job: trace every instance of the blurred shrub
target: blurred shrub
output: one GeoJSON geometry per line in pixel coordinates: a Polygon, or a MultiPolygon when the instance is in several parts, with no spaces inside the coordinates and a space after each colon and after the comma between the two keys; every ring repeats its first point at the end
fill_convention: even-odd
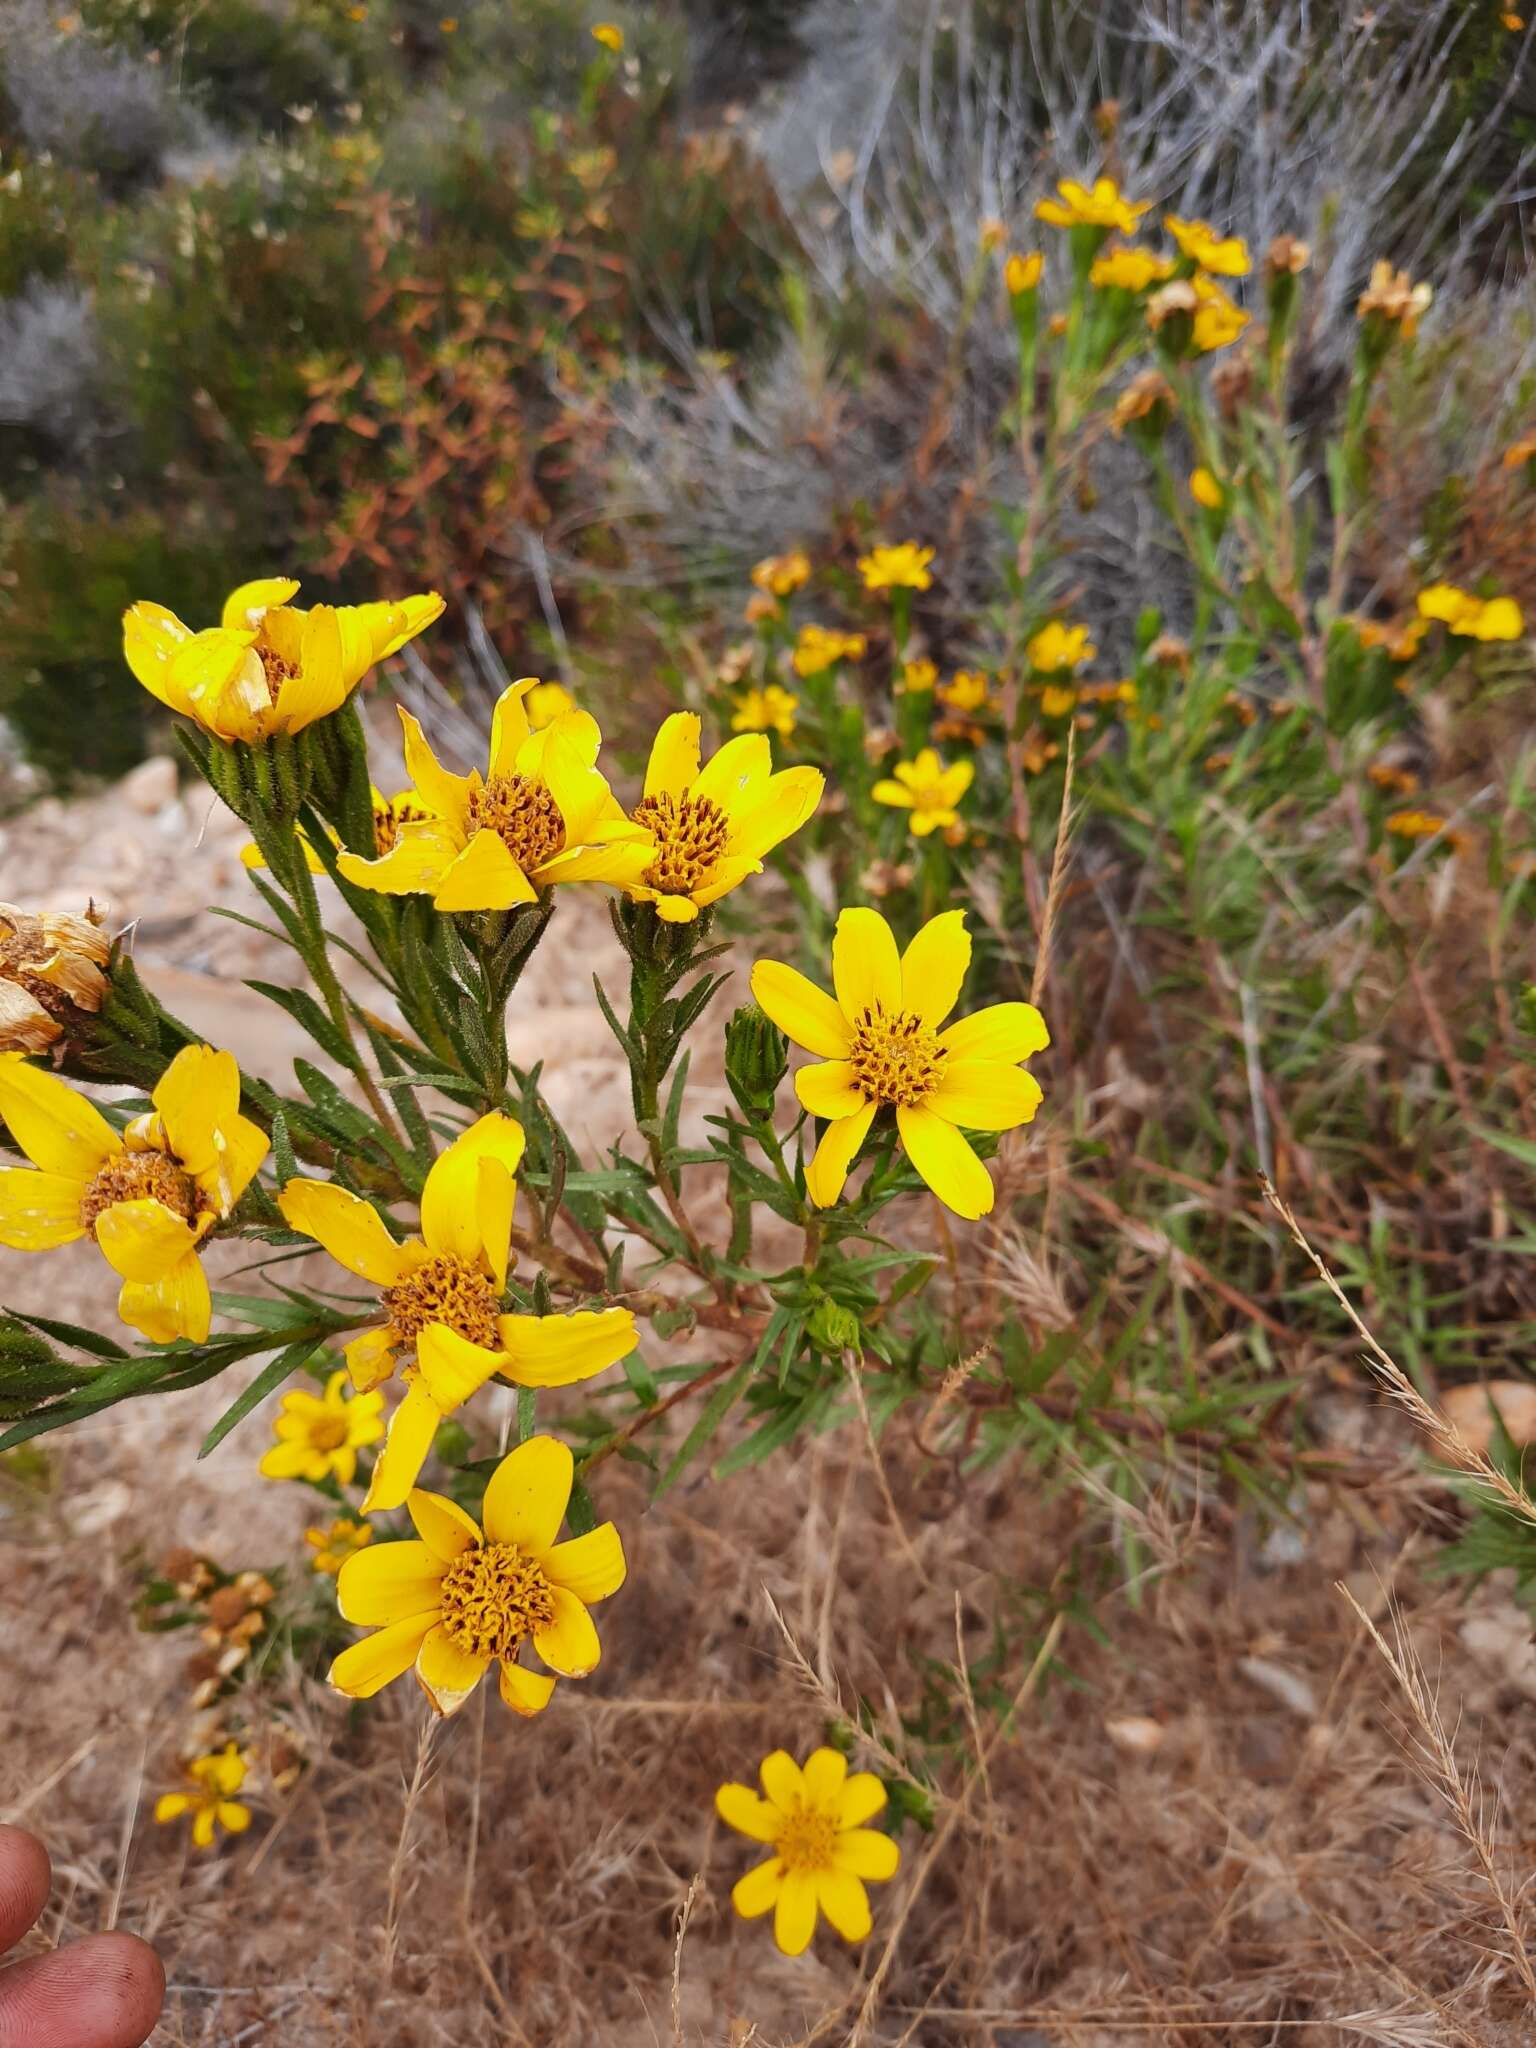
{"type": "Polygon", "coordinates": [[[182,131],[183,117],[160,66],[89,33],[78,16],[63,14],[48,0],[10,0],[0,19],[0,134],[38,153],[46,152],[65,163],[85,167],[118,186],[158,176],[163,156],[182,131]]]}

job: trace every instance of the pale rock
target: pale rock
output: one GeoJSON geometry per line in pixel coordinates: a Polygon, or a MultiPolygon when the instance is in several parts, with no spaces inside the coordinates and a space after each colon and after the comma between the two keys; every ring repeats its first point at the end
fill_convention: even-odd
{"type": "Polygon", "coordinates": [[[1494,1433],[1493,1409],[1497,1413],[1514,1444],[1523,1445],[1536,1441],[1536,1383],[1503,1380],[1452,1387],[1441,1396],[1441,1409],[1471,1449],[1485,1454],[1492,1445],[1494,1433]]]}
{"type": "Polygon", "coordinates": [[[1103,1724],[1105,1732],[1115,1747],[1127,1753],[1144,1756],[1153,1754],[1162,1746],[1167,1734],[1164,1724],[1150,1716],[1129,1714],[1106,1717],[1103,1724]]]}
{"type": "Polygon", "coordinates": [[[124,777],[118,786],[118,796],[132,809],[146,816],[156,816],[177,799],[177,768],[174,760],[168,756],[156,756],[146,760],[124,777]]]}

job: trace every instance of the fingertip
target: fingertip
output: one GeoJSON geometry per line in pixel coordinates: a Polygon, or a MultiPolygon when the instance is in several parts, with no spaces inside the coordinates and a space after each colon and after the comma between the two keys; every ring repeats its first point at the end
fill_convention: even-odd
{"type": "Polygon", "coordinates": [[[0,1973],[0,2040],[9,2048],[142,2048],[160,2015],[165,1993],[164,1969],[153,1948],[135,1936],[115,1932],[87,1936],[63,1949],[0,1973]]]}
{"type": "Polygon", "coordinates": [[[0,1824],[0,1953],[15,1944],[39,1917],[47,1901],[51,1885],[51,1863],[42,1841],[25,1830],[0,1824]]]}

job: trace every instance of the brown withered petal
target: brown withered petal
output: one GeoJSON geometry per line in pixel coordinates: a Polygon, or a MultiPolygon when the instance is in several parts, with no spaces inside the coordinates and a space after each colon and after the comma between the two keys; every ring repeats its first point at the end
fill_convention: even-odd
{"type": "Polygon", "coordinates": [[[0,978],[0,1052],[36,1053],[46,1050],[62,1036],[62,1027],[25,988],[12,981],[0,978]]]}

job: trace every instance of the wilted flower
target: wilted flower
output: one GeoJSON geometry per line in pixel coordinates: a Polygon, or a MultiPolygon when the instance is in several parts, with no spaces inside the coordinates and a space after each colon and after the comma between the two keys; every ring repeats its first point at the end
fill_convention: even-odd
{"type": "Polygon", "coordinates": [[[1072,671],[1083,662],[1093,658],[1097,650],[1089,639],[1089,627],[1080,624],[1068,626],[1057,620],[1051,620],[1032,636],[1027,646],[1026,657],[1035,675],[1051,675],[1072,671]]]}
{"type": "Polygon", "coordinates": [[[1094,261],[1089,272],[1089,283],[1101,289],[1113,288],[1136,293],[1170,277],[1173,267],[1171,259],[1144,248],[1117,245],[1104,250],[1094,261]]]}
{"type": "Polygon", "coordinates": [[[1311,259],[1310,244],[1286,233],[1274,238],[1267,249],[1264,261],[1265,274],[1272,278],[1299,275],[1309,267],[1311,259]]]}
{"type": "Polygon", "coordinates": [[[1420,319],[1433,300],[1432,287],[1426,283],[1413,284],[1406,270],[1395,270],[1388,259],[1379,259],[1373,266],[1368,285],[1357,302],[1357,316],[1363,322],[1374,321],[1384,328],[1396,327],[1406,341],[1414,336],[1420,319]]]}
{"type": "Polygon", "coordinates": [[[813,569],[808,555],[802,549],[760,560],[751,571],[751,581],[759,590],[767,592],[777,598],[783,598],[802,588],[809,580],[813,569]]]}
{"type": "Polygon", "coordinates": [[[1164,373],[1155,369],[1146,369],[1137,374],[1118,396],[1111,417],[1112,430],[1117,436],[1144,422],[1147,430],[1154,434],[1162,434],[1177,408],[1176,396],[1164,373]]]}
{"type": "Polygon", "coordinates": [[[889,546],[877,546],[857,561],[867,591],[877,592],[895,589],[929,590],[932,581],[928,565],[933,561],[935,550],[931,547],[922,547],[911,541],[889,546]]]}
{"type": "Polygon", "coordinates": [[[0,901],[0,1051],[38,1052],[55,1043],[80,1016],[98,1011],[110,988],[105,968],[112,948],[93,906],[83,916],[54,912],[30,913],[0,901]]]}
{"type": "Polygon", "coordinates": [[[340,1516],[326,1527],[310,1527],[305,1532],[305,1542],[315,1553],[311,1560],[312,1569],[317,1574],[335,1576],[346,1559],[375,1540],[375,1529],[369,1521],[340,1516]]]}
{"type": "Polygon", "coordinates": [[[1405,663],[1415,658],[1431,623],[1429,616],[1420,616],[1412,619],[1381,622],[1363,618],[1350,619],[1362,647],[1369,651],[1383,649],[1393,661],[1405,663]]]}
{"type": "Polygon", "coordinates": [[[862,659],[867,650],[867,636],[807,623],[800,631],[793,657],[793,668],[801,677],[808,678],[822,673],[841,661],[862,659]]]}
{"type": "Polygon", "coordinates": [[[776,732],[781,738],[788,739],[793,735],[797,718],[799,701],[793,694],[777,684],[769,684],[761,688],[750,689],[736,699],[731,725],[735,732],[776,732]]]}
{"type": "Polygon", "coordinates": [[[724,685],[731,686],[740,681],[749,671],[755,657],[756,650],[750,641],[741,641],[734,644],[723,653],[715,671],[716,679],[724,685]]]}
{"type": "Polygon", "coordinates": [[[958,804],[974,780],[974,764],[967,760],[946,766],[934,748],[922,748],[913,761],[898,761],[890,778],[877,781],[870,792],[875,802],[908,811],[911,832],[920,837],[959,823],[958,804]]]}
{"type": "Polygon", "coordinates": [[[251,1809],[232,1796],[243,1788],[248,1769],[236,1743],[230,1740],[222,1750],[203,1755],[185,1766],[185,1775],[194,1788],[191,1792],[169,1792],[160,1797],[153,1812],[156,1822],[164,1825],[190,1813],[193,1844],[201,1850],[213,1845],[218,1828],[232,1834],[242,1833],[251,1826],[251,1809]]]}
{"type": "Polygon", "coordinates": [[[1184,258],[1209,274],[1237,278],[1247,276],[1252,268],[1247,244],[1239,237],[1222,237],[1207,223],[1201,220],[1186,220],[1171,214],[1164,217],[1164,227],[1174,240],[1184,258]]]}
{"type": "Polygon", "coordinates": [[[746,623],[756,625],[775,620],[781,616],[781,606],[779,600],[767,592],[756,591],[743,608],[743,618],[746,623]]]}
{"type": "Polygon", "coordinates": [[[1035,217],[1044,223],[1063,228],[1086,226],[1132,233],[1142,216],[1150,210],[1151,202],[1140,203],[1125,200],[1114,180],[1100,176],[1089,189],[1074,179],[1058,180],[1057,191],[1060,197],[1041,199],[1034,208],[1035,217]]]}
{"type": "Polygon", "coordinates": [[[1369,764],[1367,771],[1367,777],[1374,787],[1388,795],[1409,796],[1415,794],[1421,786],[1419,776],[1405,767],[1383,762],[1369,764]]]}
{"type": "Polygon", "coordinates": [[[348,1374],[340,1368],[329,1376],[322,1396],[301,1388],[284,1394],[273,1428],[276,1441],[260,1462],[260,1470],[267,1478],[318,1483],[331,1476],[344,1488],[355,1479],[358,1450],[378,1441],[384,1434],[382,1394],[375,1391],[349,1398],[345,1390],[348,1374]]]}
{"type": "Polygon", "coordinates": [[[1484,642],[1513,641],[1521,637],[1524,630],[1523,612],[1515,599],[1505,596],[1483,600],[1452,584],[1440,583],[1422,590],[1417,597],[1417,610],[1422,619],[1444,623],[1451,634],[1484,642]]]}
{"type": "Polygon", "coordinates": [[[1007,237],[1006,223],[995,217],[987,217],[980,222],[978,236],[979,246],[984,253],[993,253],[1002,246],[1007,237]]]}
{"type": "Polygon", "coordinates": [[[837,1751],[823,1747],[813,1752],[802,1768],[782,1749],[763,1758],[759,1773],[763,1796],[742,1783],[719,1786],[714,1804],[721,1820],[747,1838],[768,1847],[771,1855],[739,1880],[731,1893],[734,1910],[746,1920],[773,1912],[775,1943],[785,1955],[798,1956],[811,1944],[820,1911],[843,1939],[855,1943],[867,1937],[872,1923],[866,1881],[885,1881],[895,1875],[901,1861],[898,1846],[888,1834],[863,1825],[885,1807],[886,1787],[871,1773],[848,1774],[846,1759],[837,1751]]]}

